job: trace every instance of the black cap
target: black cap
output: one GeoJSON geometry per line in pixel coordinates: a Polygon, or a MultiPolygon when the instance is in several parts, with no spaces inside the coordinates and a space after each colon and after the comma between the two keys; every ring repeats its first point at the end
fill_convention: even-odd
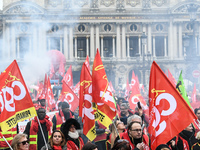
{"type": "Polygon", "coordinates": [[[61,106],[62,109],[67,108],[69,108],[69,104],[68,103],[64,101],[63,103],[62,101],[62,108],[61,106]]]}

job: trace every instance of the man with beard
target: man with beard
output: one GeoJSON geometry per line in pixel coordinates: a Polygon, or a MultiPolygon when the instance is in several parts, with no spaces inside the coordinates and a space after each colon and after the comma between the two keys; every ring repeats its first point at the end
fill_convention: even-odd
{"type": "Polygon", "coordinates": [[[44,134],[44,136],[47,143],[48,141],[48,140],[52,133],[52,123],[49,118],[46,114],[46,112],[44,108],[39,108],[37,111],[37,116],[35,116],[33,120],[29,121],[26,126],[24,133],[27,134],[30,142],[30,145],[29,149],[32,150],[40,150],[45,144],[44,139],[42,134],[44,134]],[[39,126],[39,121],[41,125],[41,128],[39,126]],[[42,130],[40,129],[42,128],[42,130]]]}
{"type": "Polygon", "coordinates": [[[59,112],[56,113],[52,119],[53,125],[53,130],[60,130],[60,128],[63,122],[64,123],[67,119],[72,118],[73,118],[73,114],[70,110],[69,108],[69,104],[66,102],[62,102],[62,105],[60,110],[59,108],[59,112]]]}
{"type": "Polygon", "coordinates": [[[148,136],[142,133],[142,127],[140,123],[138,122],[131,122],[128,126],[127,131],[124,132],[119,134],[119,136],[115,139],[115,143],[120,139],[126,139],[134,150],[148,150],[150,149],[149,142],[150,144],[148,136]]]}

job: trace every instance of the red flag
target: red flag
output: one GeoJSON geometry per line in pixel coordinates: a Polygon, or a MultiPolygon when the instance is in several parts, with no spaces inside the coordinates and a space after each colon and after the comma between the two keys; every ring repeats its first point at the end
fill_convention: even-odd
{"type": "Polygon", "coordinates": [[[108,81],[104,68],[98,49],[93,63],[92,79],[92,83],[93,87],[92,88],[93,98],[97,106],[98,111],[97,109],[98,116],[99,121],[106,127],[107,127],[112,123],[112,119],[116,116],[116,112],[115,103],[112,94],[111,90],[108,85],[108,81]]]}
{"type": "Polygon", "coordinates": [[[47,83],[48,82],[47,79],[47,74],[45,74],[44,84],[41,94],[38,98],[39,99],[45,99],[46,98],[47,86],[48,86],[47,83]]]}
{"type": "Polygon", "coordinates": [[[80,82],[78,82],[75,86],[73,90],[74,93],[78,95],[79,98],[80,85],[80,82]]]}
{"type": "Polygon", "coordinates": [[[63,78],[62,82],[65,82],[72,90],[73,84],[73,80],[72,71],[72,67],[71,64],[67,72],[63,78]]]}
{"type": "Polygon", "coordinates": [[[79,109],[79,116],[82,117],[83,127],[83,134],[87,136],[88,137],[90,141],[93,141],[95,139],[96,135],[95,122],[94,111],[92,105],[93,100],[92,97],[92,78],[89,70],[88,69],[90,68],[88,68],[86,63],[83,63],[82,70],[81,69],[80,86],[80,92],[79,109]]]}
{"type": "Polygon", "coordinates": [[[128,78],[127,81],[125,93],[125,97],[128,97],[129,96],[130,88],[128,78]]]}
{"type": "Polygon", "coordinates": [[[79,100],[77,96],[76,95],[68,85],[64,82],[63,81],[61,96],[62,94],[61,99],[62,102],[65,101],[70,105],[70,109],[72,112],[75,111],[79,104],[79,100]]]}
{"type": "Polygon", "coordinates": [[[135,86],[136,82],[136,77],[134,71],[132,71],[132,75],[130,87],[132,90],[133,86],[135,86]]]}
{"type": "Polygon", "coordinates": [[[113,87],[112,82],[110,80],[109,85],[111,89],[111,92],[114,93],[115,93],[115,91],[113,87]]]}
{"type": "Polygon", "coordinates": [[[55,109],[55,102],[53,92],[51,86],[50,79],[48,76],[47,86],[46,99],[46,100],[51,111],[55,109]]]}
{"type": "Polygon", "coordinates": [[[168,77],[169,79],[176,88],[177,83],[175,79],[171,73],[169,69],[168,70],[168,77]]]}
{"type": "Polygon", "coordinates": [[[88,55],[85,61],[85,64],[89,71],[90,71],[90,67],[89,58],[88,55]]]}
{"type": "Polygon", "coordinates": [[[16,126],[18,122],[20,122],[26,119],[32,118],[32,117],[36,116],[36,112],[32,102],[32,100],[29,93],[16,61],[15,59],[8,67],[0,76],[0,91],[1,89],[0,96],[0,109],[1,113],[0,117],[1,127],[2,131],[4,132],[16,126]]]}
{"type": "Polygon", "coordinates": [[[36,101],[37,100],[39,100],[37,99],[41,96],[42,92],[44,86],[42,82],[38,82],[38,87],[39,87],[37,91],[36,101]]]}
{"type": "Polygon", "coordinates": [[[59,67],[59,74],[63,77],[64,77],[65,69],[63,59],[61,59],[59,67]]]}
{"type": "Polygon", "coordinates": [[[51,62],[50,75],[50,79],[53,77],[54,73],[55,73],[53,64],[51,62]]]}
{"type": "Polygon", "coordinates": [[[192,103],[196,103],[197,99],[196,101],[196,84],[194,82],[194,86],[192,94],[192,103]]]}
{"type": "Polygon", "coordinates": [[[164,73],[156,63],[155,60],[152,64],[150,76],[149,91],[149,117],[150,121],[149,126],[149,131],[151,142],[151,148],[154,149],[159,145],[165,143],[166,143],[179,133],[184,129],[191,123],[193,122],[193,119],[196,119],[196,116],[189,106],[170,81],[164,73]]]}

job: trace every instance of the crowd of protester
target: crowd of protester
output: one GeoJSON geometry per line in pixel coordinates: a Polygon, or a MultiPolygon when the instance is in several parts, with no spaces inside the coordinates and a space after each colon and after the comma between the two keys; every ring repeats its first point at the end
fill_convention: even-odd
{"type": "MultiPolygon", "coordinates": [[[[151,149],[151,143],[148,132],[149,121],[148,114],[145,114],[144,108],[138,104],[134,110],[130,110],[129,103],[123,98],[116,98],[117,102],[118,114],[114,119],[112,123],[109,128],[104,127],[101,123],[97,121],[95,122],[96,132],[97,135],[94,141],[89,141],[87,137],[83,133],[83,126],[82,119],[78,115],[78,109],[76,112],[72,112],[69,108],[69,104],[66,102],[60,102],[58,105],[58,111],[51,120],[46,113],[47,108],[45,108],[45,100],[39,100],[39,103],[35,102],[34,101],[34,105],[37,111],[37,116],[27,123],[26,127],[23,133],[17,133],[18,131],[14,128],[4,133],[2,132],[5,137],[11,145],[13,150],[28,150],[26,149],[35,150],[104,150],[146,150],[151,149]]],[[[200,108],[193,110],[198,119],[196,123],[191,123],[181,132],[175,137],[168,142],[160,145],[155,150],[200,150],[200,108]]],[[[3,139],[0,139],[0,149],[10,149],[3,139]]]]}

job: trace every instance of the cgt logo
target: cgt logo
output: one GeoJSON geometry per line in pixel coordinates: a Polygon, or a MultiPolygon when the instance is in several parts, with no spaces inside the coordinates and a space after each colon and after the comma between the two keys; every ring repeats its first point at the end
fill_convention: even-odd
{"type": "Polygon", "coordinates": [[[13,83],[12,81],[11,87],[6,86],[6,87],[1,90],[0,101],[0,108],[2,113],[5,108],[6,110],[6,111],[10,112],[14,112],[15,110],[15,105],[14,100],[20,101],[20,100],[24,99],[24,98],[26,95],[26,90],[23,84],[19,81],[14,81],[13,83]],[[19,87],[17,88],[20,89],[20,93],[16,92],[14,89],[15,87],[19,87]]]}
{"type": "Polygon", "coordinates": [[[172,114],[176,109],[177,108],[177,104],[176,100],[171,94],[167,93],[163,93],[161,94],[156,98],[155,103],[154,111],[155,115],[155,120],[153,120],[153,124],[152,125],[155,129],[158,125],[159,126],[158,130],[155,130],[155,133],[156,137],[162,133],[166,128],[167,125],[165,120],[164,119],[161,123],[160,120],[161,122],[161,117],[164,116],[168,116],[172,114]],[[158,106],[159,108],[159,104],[162,99],[168,101],[168,102],[170,105],[169,109],[167,110],[162,110],[161,115],[159,112],[157,108],[158,106]]]}

